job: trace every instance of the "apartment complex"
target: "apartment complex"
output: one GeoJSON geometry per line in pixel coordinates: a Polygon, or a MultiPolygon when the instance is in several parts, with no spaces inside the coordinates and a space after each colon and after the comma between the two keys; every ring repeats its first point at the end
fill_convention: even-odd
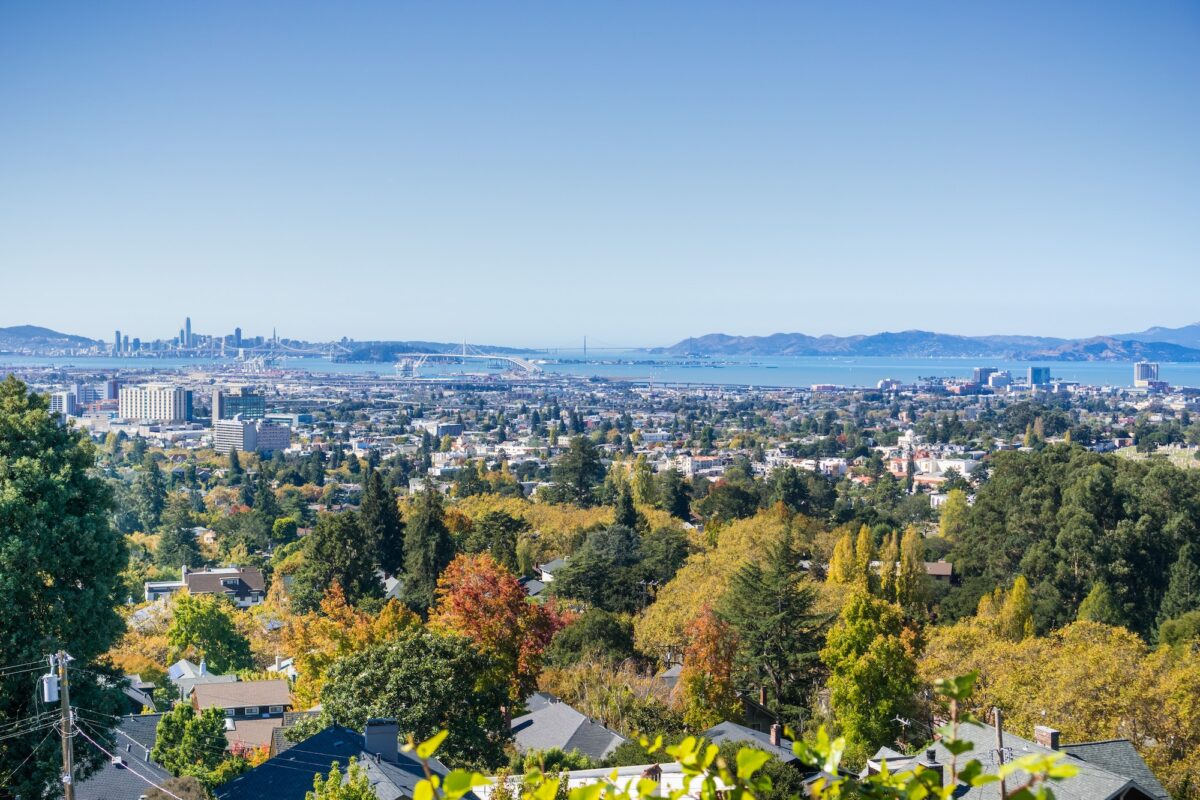
{"type": "Polygon", "coordinates": [[[181,422],[190,419],[192,402],[191,392],[181,387],[158,384],[145,385],[147,386],[123,387],[119,389],[119,417],[130,420],[143,420],[161,422],[181,422]]]}
{"type": "Polygon", "coordinates": [[[213,419],[214,449],[219,453],[227,453],[233,450],[241,452],[271,452],[285,450],[290,442],[290,429],[283,426],[270,424],[260,420],[247,420],[238,415],[229,420],[213,419]]]}

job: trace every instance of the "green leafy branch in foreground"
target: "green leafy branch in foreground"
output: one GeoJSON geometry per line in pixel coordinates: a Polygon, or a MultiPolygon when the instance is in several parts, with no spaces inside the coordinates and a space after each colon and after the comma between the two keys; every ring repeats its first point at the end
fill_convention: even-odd
{"type": "MultiPolygon", "coordinates": [[[[793,752],[804,765],[822,772],[809,787],[809,797],[833,800],[860,798],[887,800],[950,800],[960,784],[976,787],[1003,781],[1014,781],[1012,788],[1002,787],[1001,797],[1011,800],[1053,800],[1052,784],[1076,775],[1076,767],[1060,763],[1061,753],[1027,755],[1000,766],[995,772],[985,773],[979,760],[969,759],[959,769],[958,762],[974,745],[958,738],[960,725],[980,723],[959,708],[970,695],[977,677],[973,674],[935,683],[936,692],[948,703],[950,722],[939,729],[942,745],[952,754],[945,786],[940,771],[917,765],[910,770],[892,773],[884,762],[880,773],[859,779],[839,771],[846,742],[842,738],[831,739],[823,727],[812,742],[794,741],[793,752]]],[[[606,781],[564,791],[566,776],[545,774],[535,768],[522,780],[517,800],[634,800],[698,798],[702,800],[755,800],[771,790],[771,779],[760,771],[771,755],[749,746],[738,751],[734,765],[718,755],[718,746],[701,738],[689,737],[679,744],[664,749],[682,768],[682,786],[661,795],[658,782],[643,776],[620,785],[615,769],[606,781]]],[[[417,785],[413,800],[461,800],[475,788],[489,785],[489,779],[477,772],[456,769],[441,779],[427,764],[448,734],[444,731],[423,743],[406,745],[424,765],[426,778],[417,785]]],[[[650,753],[662,748],[661,736],[655,742],[641,741],[650,753]]],[[[506,797],[512,797],[510,786],[496,788],[506,797]]]]}

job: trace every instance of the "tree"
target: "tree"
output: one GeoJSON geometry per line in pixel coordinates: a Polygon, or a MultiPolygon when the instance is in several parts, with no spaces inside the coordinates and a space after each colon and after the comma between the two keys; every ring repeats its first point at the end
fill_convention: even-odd
{"type": "Polygon", "coordinates": [[[336,583],[340,586],[348,602],[354,605],[367,598],[382,597],[382,585],[376,573],[377,550],[360,523],[359,515],[353,512],[344,512],[337,514],[322,514],[318,519],[316,527],[304,540],[304,563],[295,575],[290,594],[294,608],[301,612],[316,609],[327,588],[336,583]]]}
{"type": "Polygon", "coordinates": [[[172,621],[167,634],[169,645],[180,650],[194,649],[206,662],[213,672],[219,674],[251,668],[253,664],[248,640],[237,629],[232,615],[233,607],[225,597],[210,595],[192,595],[183,591],[175,598],[172,621]]]}
{"type": "Polygon", "coordinates": [[[970,507],[968,503],[966,492],[959,487],[948,491],[945,501],[940,508],[939,525],[939,534],[950,542],[957,541],[966,525],[970,507]]]}
{"type": "Polygon", "coordinates": [[[161,520],[162,531],[155,553],[155,559],[158,566],[176,568],[183,566],[193,567],[200,563],[200,555],[194,534],[195,520],[190,499],[187,494],[175,493],[168,499],[161,520]]]}
{"type": "Polygon", "coordinates": [[[1179,617],[1189,612],[1200,609],[1200,549],[1187,542],[1179,549],[1179,554],[1170,571],[1166,590],[1158,615],[1159,622],[1179,617]]]}
{"type": "Polygon", "coordinates": [[[166,484],[157,462],[153,459],[146,459],[142,470],[136,479],[134,496],[140,522],[144,531],[152,531],[158,527],[166,500],[166,484]]]}
{"type": "Polygon", "coordinates": [[[379,470],[369,469],[365,481],[365,485],[360,505],[360,519],[366,538],[375,547],[378,567],[389,575],[399,575],[404,565],[404,526],[399,514],[395,496],[390,486],[386,485],[379,470]]]}
{"type": "Polygon", "coordinates": [[[306,793],[305,800],[377,800],[378,796],[374,790],[366,768],[357,762],[357,758],[351,757],[344,777],[338,764],[334,762],[327,776],[315,774],[312,790],[306,793]]]}
{"type": "Polygon", "coordinates": [[[584,660],[607,662],[618,662],[634,656],[632,623],[627,615],[617,614],[598,608],[592,608],[579,615],[555,635],[545,653],[545,663],[558,667],[566,667],[584,660]]]}
{"type": "Polygon", "coordinates": [[[614,507],[614,525],[624,526],[632,530],[636,530],[642,527],[642,519],[634,507],[633,494],[627,482],[623,482],[617,491],[616,500],[614,507]]]}
{"type": "Polygon", "coordinates": [[[506,688],[491,681],[489,659],[464,637],[441,635],[415,627],[397,640],[348,655],[331,666],[321,695],[324,708],[336,722],[360,731],[369,717],[395,717],[401,730],[409,732],[421,741],[443,730],[449,731],[443,751],[449,762],[487,768],[495,768],[506,761],[503,746],[510,733],[500,709],[509,702],[506,688]]]}
{"type": "Polygon", "coordinates": [[[691,522],[691,500],[689,488],[678,471],[672,467],[658,474],[658,481],[657,494],[662,508],[676,518],[691,522]]]}
{"type": "Polygon", "coordinates": [[[497,510],[488,512],[474,522],[464,541],[464,550],[469,553],[488,553],[499,564],[515,574],[520,572],[517,555],[517,547],[518,535],[528,529],[528,523],[504,511],[497,510]]]}
{"type": "Polygon", "coordinates": [[[736,631],[739,644],[736,662],[737,672],[743,684],[769,687],[768,707],[782,721],[794,723],[816,676],[820,639],[826,619],[813,611],[817,595],[816,587],[805,578],[787,534],[769,543],[759,562],[746,563],[735,575],[719,607],[720,614],[736,631]]]}
{"type": "MultiPolygon", "coordinates": [[[[10,376],[0,383],[0,646],[5,664],[45,664],[46,649],[62,648],[71,655],[78,670],[71,678],[71,702],[104,713],[119,713],[121,694],[116,680],[101,684],[97,661],[125,632],[125,624],[115,610],[126,599],[120,578],[128,560],[123,537],[109,524],[113,496],[105,481],[94,474],[94,449],[84,435],[49,415],[47,399],[28,390],[25,384],[10,376]]],[[[46,732],[40,730],[7,739],[0,745],[0,773],[7,781],[3,791],[31,800],[60,796],[59,771],[62,756],[51,743],[38,747],[46,732]]],[[[46,708],[35,702],[31,675],[11,673],[0,676],[0,725],[31,719],[46,708]]],[[[75,757],[84,768],[100,763],[95,749],[77,737],[75,757]]],[[[98,725],[105,738],[111,724],[98,725]]]]}
{"type": "Polygon", "coordinates": [[[922,536],[915,528],[910,526],[903,535],[900,546],[900,558],[896,576],[896,600],[909,616],[919,616],[924,614],[930,596],[928,575],[925,566],[925,545],[922,536]]]}
{"type": "Polygon", "coordinates": [[[865,524],[860,527],[855,546],[855,580],[870,592],[874,591],[877,580],[872,564],[876,559],[876,554],[873,534],[865,524]]]}
{"type": "Polygon", "coordinates": [[[693,625],[693,634],[685,651],[683,665],[680,676],[684,722],[692,732],[704,730],[723,721],[737,719],[740,715],[740,705],[733,682],[733,674],[738,648],[737,636],[732,627],[716,613],[710,605],[706,605],[693,625]]]}
{"type": "MultiPolygon", "coordinates": [[[[1123,626],[1125,619],[1123,612],[1117,604],[1109,587],[1105,581],[1101,580],[1095,583],[1087,596],[1079,607],[1077,614],[1078,620],[1088,620],[1114,626],[1123,626]]],[[[1028,631],[1032,634],[1032,622],[1030,618],[1028,631]]]]}
{"type": "Polygon", "coordinates": [[[441,495],[431,486],[427,486],[418,498],[412,517],[407,523],[405,535],[405,570],[401,600],[411,609],[424,615],[433,604],[438,578],[454,557],[455,548],[446,525],[441,495]]]}
{"type": "Polygon", "coordinates": [[[241,483],[242,478],[244,471],[236,448],[231,447],[228,456],[227,480],[230,485],[236,485],[241,483]]]}
{"type": "Polygon", "coordinates": [[[524,588],[513,574],[501,567],[488,555],[457,555],[439,578],[436,592],[437,602],[430,615],[429,624],[431,629],[464,636],[473,641],[489,659],[496,681],[506,689],[511,705],[522,701],[536,689],[544,653],[555,633],[567,624],[568,618],[560,615],[553,604],[543,605],[531,602],[524,588]]]}
{"type": "Polygon", "coordinates": [[[859,763],[880,746],[894,744],[901,732],[898,717],[912,718],[919,683],[911,644],[902,637],[903,615],[899,607],[857,590],[844,607],[837,622],[830,631],[820,657],[829,670],[830,701],[838,726],[845,737],[847,757],[859,763]]]}
{"type": "Polygon", "coordinates": [[[771,474],[771,484],[767,502],[771,505],[781,503],[792,512],[799,513],[807,513],[809,509],[808,493],[807,487],[795,467],[789,464],[775,470],[771,474]]]}
{"type": "Polygon", "coordinates": [[[878,582],[879,594],[883,599],[892,602],[896,602],[896,579],[900,554],[899,538],[895,532],[890,532],[885,538],[883,547],[880,553],[880,566],[878,582]]]}
{"type": "Polygon", "coordinates": [[[836,542],[828,568],[827,578],[832,584],[851,585],[856,581],[857,571],[854,548],[854,542],[848,530],[836,542]]]}
{"type": "Polygon", "coordinates": [[[999,610],[998,621],[998,633],[1010,641],[1019,641],[1033,635],[1032,606],[1028,583],[1024,576],[1018,576],[1014,581],[1012,589],[1008,592],[999,610]]]}
{"type": "Polygon", "coordinates": [[[571,438],[567,451],[560,457],[552,472],[558,496],[563,502],[573,503],[582,507],[589,507],[595,503],[595,487],[604,479],[604,470],[598,451],[589,438],[581,436],[571,438]]]}
{"type": "Polygon", "coordinates": [[[225,714],[221,708],[209,708],[197,714],[189,703],[180,703],[160,718],[156,729],[155,744],[151,754],[152,758],[175,776],[192,775],[203,780],[224,761],[227,742],[225,734],[225,714]]]}
{"type": "Polygon", "coordinates": [[[642,607],[647,599],[639,566],[641,559],[640,540],[635,532],[624,526],[613,525],[605,529],[589,533],[583,545],[557,574],[550,588],[554,595],[576,599],[613,612],[633,612],[642,607]]]}

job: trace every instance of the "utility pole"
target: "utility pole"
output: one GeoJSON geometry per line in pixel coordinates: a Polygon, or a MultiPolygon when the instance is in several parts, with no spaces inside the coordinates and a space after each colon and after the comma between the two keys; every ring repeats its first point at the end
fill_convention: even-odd
{"type": "MultiPolygon", "coordinates": [[[[1003,766],[1005,757],[1003,738],[1003,716],[1000,707],[994,707],[993,711],[996,734],[996,744],[997,762],[999,766],[1003,766]]],[[[1007,800],[1007,793],[1005,781],[1001,777],[999,785],[1001,800],[1007,800]]]]}
{"type": "Polygon", "coordinates": [[[73,723],[70,706],[69,695],[69,675],[67,666],[69,657],[65,651],[60,650],[57,654],[57,662],[60,686],[61,733],[63,768],[63,776],[64,800],[75,800],[73,781],[73,755],[72,744],[73,734],[72,729],[73,723]]]}

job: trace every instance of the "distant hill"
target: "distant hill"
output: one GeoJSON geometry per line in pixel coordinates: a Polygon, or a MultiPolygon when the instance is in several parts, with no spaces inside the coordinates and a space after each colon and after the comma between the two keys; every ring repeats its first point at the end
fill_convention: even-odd
{"type": "Polygon", "coordinates": [[[96,340],[86,337],[63,333],[39,326],[29,325],[21,325],[9,327],[0,328],[0,347],[18,347],[36,345],[45,345],[71,347],[85,347],[95,344],[96,340]]]}
{"type": "Polygon", "coordinates": [[[1120,340],[1146,342],[1157,342],[1175,344],[1190,348],[1200,348],[1200,322],[1178,328],[1152,327],[1142,332],[1123,334],[1114,334],[1111,338],[1120,340]]]}
{"type": "Polygon", "coordinates": [[[654,352],[682,355],[688,354],[703,355],[894,357],[910,358],[961,357],[1025,360],[1057,360],[1061,361],[1110,360],[1200,361],[1200,347],[1190,347],[1168,342],[1138,341],[1113,337],[1099,337],[1077,340],[1024,336],[990,336],[970,337],[915,330],[867,335],[815,337],[799,333],[782,333],[765,336],[733,336],[721,333],[686,339],[666,348],[657,348],[654,352]]]}

